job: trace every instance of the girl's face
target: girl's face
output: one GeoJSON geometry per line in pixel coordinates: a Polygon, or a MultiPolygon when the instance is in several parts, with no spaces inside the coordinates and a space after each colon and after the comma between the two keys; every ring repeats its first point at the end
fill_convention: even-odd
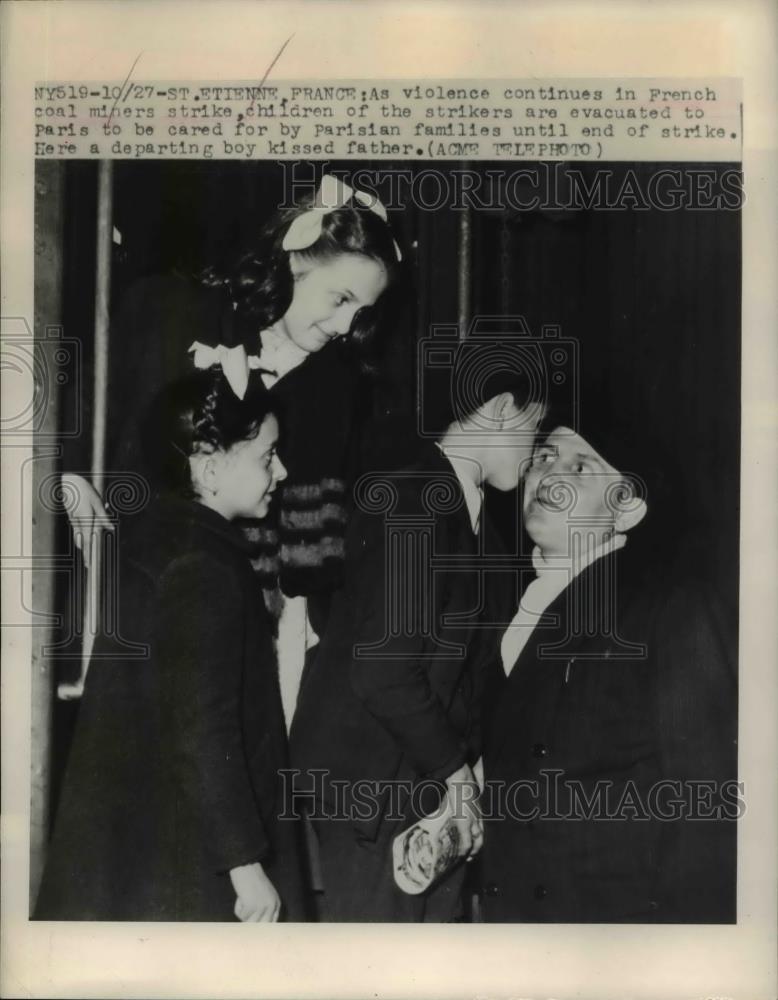
{"type": "Polygon", "coordinates": [[[359,254],[345,254],[328,261],[310,263],[293,252],[290,256],[290,264],[295,280],[293,301],[277,325],[299,348],[310,353],[318,351],[334,338],[348,333],[358,310],[374,304],[387,286],[387,274],[380,262],[359,254]]]}
{"type": "Polygon", "coordinates": [[[279,429],[276,417],[270,413],[263,422],[258,435],[250,440],[239,442],[226,451],[219,451],[207,457],[201,494],[204,503],[230,520],[240,517],[251,518],[262,518],[267,514],[271,497],[277,484],[286,477],[286,471],[275,451],[279,429]]]}

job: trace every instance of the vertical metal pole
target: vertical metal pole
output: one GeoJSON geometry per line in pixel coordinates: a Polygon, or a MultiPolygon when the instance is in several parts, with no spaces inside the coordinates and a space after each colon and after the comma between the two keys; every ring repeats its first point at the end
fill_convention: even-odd
{"type": "Polygon", "coordinates": [[[51,374],[45,386],[36,385],[36,391],[48,391],[36,429],[33,445],[32,481],[33,535],[32,606],[41,622],[31,629],[31,776],[30,799],[30,904],[34,905],[44,865],[49,823],[53,686],[53,664],[46,651],[53,643],[55,580],[50,558],[56,549],[56,518],[51,505],[41,502],[41,487],[57,474],[59,449],[56,443],[59,427],[59,384],[56,378],[59,339],[51,330],[61,326],[63,273],[62,250],[64,219],[64,164],[56,161],[37,161],[35,175],[34,239],[35,243],[34,304],[35,352],[40,352],[43,368],[51,374]]]}
{"type": "Polygon", "coordinates": [[[502,214],[500,229],[500,243],[501,247],[500,262],[500,271],[501,291],[500,296],[502,317],[508,318],[511,314],[509,274],[510,270],[510,232],[507,211],[502,214]]]}
{"type": "Polygon", "coordinates": [[[108,369],[110,295],[113,216],[113,163],[109,160],[101,160],[98,167],[97,252],[95,304],[94,400],[93,421],[92,477],[97,489],[101,489],[105,466],[106,420],[108,369]]]}
{"type": "MultiPolygon", "coordinates": [[[[93,412],[92,481],[99,492],[104,496],[103,486],[105,469],[107,401],[111,270],[113,223],[113,164],[111,160],[101,160],[98,167],[98,186],[96,256],[95,325],[93,412]]],[[[97,630],[102,558],[102,532],[93,532],[90,541],[90,563],[88,574],[85,627],[83,636],[82,683],[86,676],[97,630]]]]}
{"type": "MultiPolygon", "coordinates": [[[[98,166],[98,186],[96,240],[96,266],[92,441],[91,473],[93,485],[102,495],[105,470],[107,396],[113,211],[113,162],[103,159],[98,166]]],[[[80,677],[75,684],[61,684],[58,690],[59,697],[67,701],[81,696],[97,632],[101,579],[102,535],[101,526],[96,522],[95,529],[83,542],[89,549],[89,566],[86,572],[86,583],[82,637],[82,651],[80,677]]]]}
{"type": "MultiPolygon", "coordinates": [[[[472,317],[472,208],[467,204],[462,210],[459,219],[458,246],[458,325],[460,342],[466,340],[472,317]]],[[[480,922],[480,911],[478,895],[473,893],[470,897],[469,904],[469,915],[472,922],[480,922]]],[[[462,168],[467,168],[468,164],[464,163],[462,168]]]]}
{"type": "Polygon", "coordinates": [[[458,248],[458,324],[460,340],[465,340],[472,317],[472,210],[469,205],[463,208],[459,217],[458,248]]]}

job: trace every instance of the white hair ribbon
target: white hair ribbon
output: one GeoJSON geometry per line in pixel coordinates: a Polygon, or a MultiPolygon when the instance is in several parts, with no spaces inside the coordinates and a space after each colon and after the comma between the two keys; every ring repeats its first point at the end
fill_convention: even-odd
{"type": "Polygon", "coordinates": [[[249,370],[252,366],[246,352],[245,347],[241,344],[231,348],[221,344],[214,347],[206,345],[196,341],[188,348],[188,353],[192,353],[195,367],[202,370],[210,368],[217,364],[221,366],[223,372],[230,386],[237,397],[242,400],[245,395],[248,384],[249,370]]]}
{"type": "MultiPolygon", "coordinates": [[[[287,251],[303,250],[313,245],[321,235],[324,217],[333,211],[346,205],[352,198],[379,217],[383,222],[388,224],[387,211],[378,198],[363,191],[356,191],[343,181],[329,174],[324,174],[312,207],[295,218],[290,225],[283,239],[282,248],[287,251]]],[[[392,241],[398,261],[403,260],[397,241],[392,241]]]]}

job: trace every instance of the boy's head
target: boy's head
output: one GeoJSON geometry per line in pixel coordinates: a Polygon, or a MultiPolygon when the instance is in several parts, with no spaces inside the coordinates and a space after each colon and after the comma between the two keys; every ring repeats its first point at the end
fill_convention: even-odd
{"type": "Polygon", "coordinates": [[[478,480],[504,491],[516,488],[531,459],[537,429],[545,413],[545,394],[522,350],[507,340],[503,343],[472,337],[456,346],[453,364],[435,380],[423,378],[424,391],[420,400],[425,428],[433,429],[439,441],[466,453],[479,467],[478,480]]]}

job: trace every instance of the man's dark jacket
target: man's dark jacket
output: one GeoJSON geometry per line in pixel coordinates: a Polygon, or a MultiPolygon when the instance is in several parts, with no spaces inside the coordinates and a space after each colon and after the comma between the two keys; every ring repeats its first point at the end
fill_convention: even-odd
{"type": "Polygon", "coordinates": [[[481,865],[483,916],[489,922],[734,922],[735,914],[736,817],[738,813],[736,662],[724,622],[704,586],[684,584],[672,569],[653,579],[628,546],[592,563],[551,604],[506,679],[501,663],[495,665],[484,725],[487,735],[484,760],[488,794],[483,806],[493,814],[487,823],[481,865]]]}

